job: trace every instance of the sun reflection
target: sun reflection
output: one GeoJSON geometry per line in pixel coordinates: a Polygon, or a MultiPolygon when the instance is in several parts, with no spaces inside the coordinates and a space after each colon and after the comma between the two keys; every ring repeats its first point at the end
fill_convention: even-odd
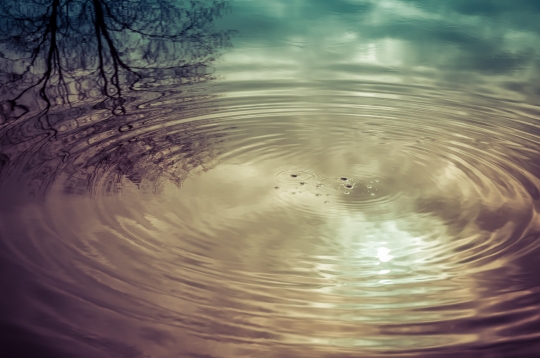
{"type": "Polygon", "coordinates": [[[388,254],[392,251],[391,250],[385,247],[382,247],[378,249],[377,254],[378,259],[382,262],[386,262],[390,261],[393,257],[394,256],[388,254]]]}

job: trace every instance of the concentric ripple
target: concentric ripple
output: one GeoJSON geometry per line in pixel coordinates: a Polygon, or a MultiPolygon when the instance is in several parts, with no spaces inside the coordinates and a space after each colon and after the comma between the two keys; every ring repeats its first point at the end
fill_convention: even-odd
{"type": "Polygon", "coordinates": [[[110,353],[118,342],[156,356],[169,352],[218,356],[351,357],[361,354],[427,354],[440,351],[451,352],[516,341],[540,340],[539,319],[540,290],[529,278],[540,251],[538,209],[540,183],[538,117],[526,116],[518,104],[452,92],[435,95],[428,89],[349,82],[336,85],[313,83],[308,95],[274,84],[266,90],[262,83],[248,95],[229,90],[206,106],[213,110],[180,119],[148,120],[144,113],[129,123],[137,134],[126,131],[109,137],[90,133],[78,140],[80,158],[72,156],[63,173],[56,174],[52,193],[44,203],[25,203],[4,209],[0,236],[21,239],[2,243],[11,257],[39,278],[41,288],[25,296],[28,310],[57,324],[40,327],[38,318],[26,322],[49,332],[55,340],[90,338],[110,353]],[[89,184],[84,175],[91,177],[93,198],[58,193],[74,186],[74,177],[89,184]],[[9,220],[23,221],[32,225],[9,226],[9,220]]]}

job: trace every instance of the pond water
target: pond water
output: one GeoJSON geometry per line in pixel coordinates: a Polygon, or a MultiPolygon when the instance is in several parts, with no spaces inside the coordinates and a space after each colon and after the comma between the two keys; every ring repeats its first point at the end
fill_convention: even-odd
{"type": "Polygon", "coordinates": [[[68,0],[4,1],[0,7],[0,342],[11,357],[503,357],[532,357],[540,350],[540,1],[345,0],[233,1],[68,0]]]}

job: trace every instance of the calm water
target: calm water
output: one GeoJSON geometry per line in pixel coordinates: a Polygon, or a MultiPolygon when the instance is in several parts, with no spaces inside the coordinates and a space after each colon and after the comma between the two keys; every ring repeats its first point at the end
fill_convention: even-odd
{"type": "Polygon", "coordinates": [[[0,344],[10,357],[489,357],[531,357],[540,354],[540,2],[536,0],[385,0],[201,1],[99,0],[3,1],[0,6],[0,344]]]}

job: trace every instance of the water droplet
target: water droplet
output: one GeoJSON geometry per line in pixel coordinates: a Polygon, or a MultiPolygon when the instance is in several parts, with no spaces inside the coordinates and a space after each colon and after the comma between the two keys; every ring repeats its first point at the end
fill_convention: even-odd
{"type": "Polygon", "coordinates": [[[295,178],[299,175],[296,174],[291,174],[291,177],[295,178]]]}

